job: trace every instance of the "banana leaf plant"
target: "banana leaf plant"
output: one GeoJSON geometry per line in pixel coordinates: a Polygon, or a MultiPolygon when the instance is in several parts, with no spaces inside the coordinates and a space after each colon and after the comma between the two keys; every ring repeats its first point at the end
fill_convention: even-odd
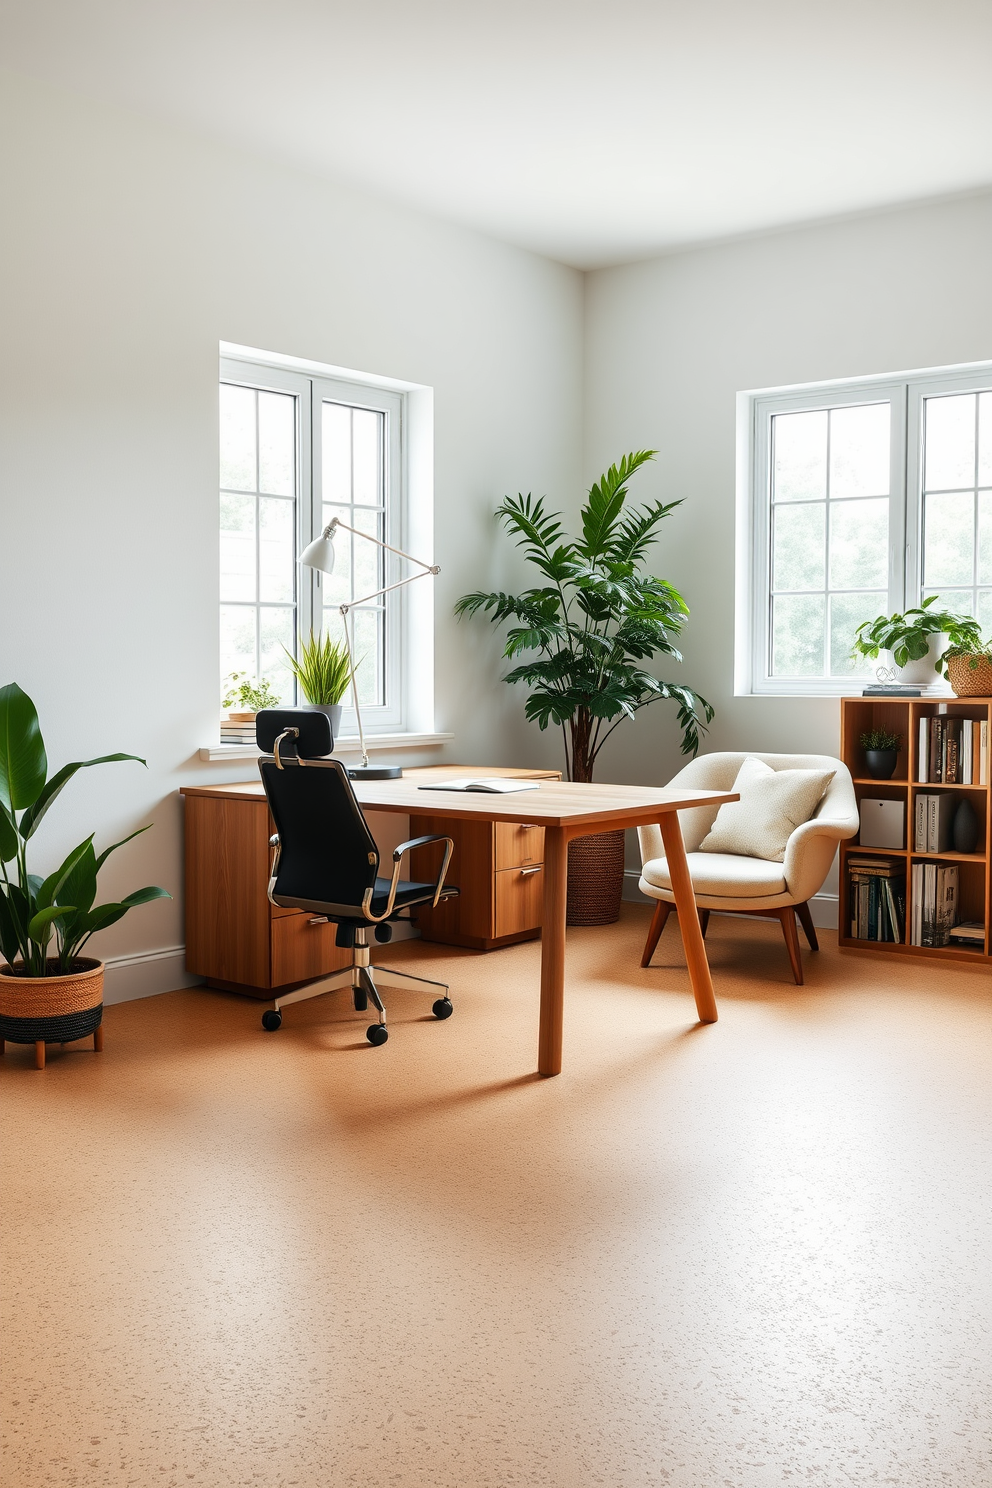
{"type": "Polygon", "coordinates": [[[630,453],[609,469],[591,489],[581,513],[582,537],[573,541],[563,535],[562,515],[546,511],[543,498],[506,497],[496,512],[542,578],[538,586],[515,595],[498,592],[473,592],[462,597],[454,607],[458,616],[485,612],[493,624],[511,621],[503,654],[507,659],[538,653],[510,670],[503,680],[532,687],[525,705],[526,716],[543,730],[553,723],[563,729],[567,777],[575,781],[591,781],[598,754],[616,726],[653,702],[668,699],[677,703],[683,753],[694,754],[714,710],[689,686],[661,681],[638,664],[659,654],[683,661],[675,642],[689,613],[682,595],[668,582],[644,572],[641,565],[648,548],[658,540],[660,523],[681,502],[654,502],[636,511],[624,511],[630,477],[657,453],[649,450],[630,453]]]}
{"type": "Polygon", "coordinates": [[[98,764],[131,760],[144,764],[138,757],[120,753],[66,764],[48,779],[48,762],[35,705],[18,685],[0,687],[0,952],[8,963],[20,962],[19,973],[29,977],[68,974],[91,936],[122,918],[132,907],[172,895],[157,886],[138,890],[118,902],[95,905],[98,872],[112,852],[149,828],[142,828],[96,855],[93,834],[71,851],[57,870],[43,878],[28,871],[27,845],[58,795],[78,770],[98,764]]]}

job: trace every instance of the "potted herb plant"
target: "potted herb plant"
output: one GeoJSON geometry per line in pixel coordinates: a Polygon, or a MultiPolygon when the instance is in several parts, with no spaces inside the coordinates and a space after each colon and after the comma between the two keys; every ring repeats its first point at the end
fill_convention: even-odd
{"type": "MultiPolygon", "coordinates": [[[[511,622],[503,653],[509,659],[525,657],[503,679],[530,687],[524,713],[544,731],[551,723],[562,728],[567,779],[591,782],[601,750],[617,726],[655,701],[675,701],[683,752],[694,755],[714,709],[690,687],[660,680],[641,665],[659,653],[682,662],[675,642],[689,613],[684,598],[671,584],[643,570],[647,550],[658,540],[660,523],[679,503],[653,502],[638,510],[625,510],[629,479],[657,452],[633,451],[609,469],[591,489],[580,514],[581,537],[565,536],[562,516],[529,495],[505,498],[496,513],[538,573],[538,585],[517,595],[480,591],[464,595],[454,607],[458,616],[486,613],[493,624],[511,622]]],[[[568,923],[610,923],[618,917],[623,874],[623,832],[578,839],[569,845],[568,923]]]]}
{"type": "Polygon", "coordinates": [[[890,779],[894,773],[903,737],[886,729],[878,728],[860,734],[860,743],[865,752],[868,773],[875,779],[884,780],[890,779]]]}
{"type": "Polygon", "coordinates": [[[44,878],[28,871],[28,844],[63,787],[80,769],[108,762],[143,760],[121,753],[66,764],[48,779],[48,763],[36,709],[30,698],[14,683],[0,689],[0,951],[6,964],[0,965],[0,1039],[35,1045],[37,1067],[44,1068],[46,1043],[73,1041],[93,1034],[95,1048],[103,1047],[101,1034],[104,963],[82,953],[93,935],[120,920],[131,908],[170,895],[159,886],[140,889],[115,902],[96,905],[97,875],[111,853],[148,828],[144,827],[96,855],[92,834],[72,850],[56,870],[44,878]]]}
{"type": "Polygon", "coordinates": [[[278,693],[266,678],[256,682],[248,673],[231,672],[225,680],[221,707],[232,711],[228,714],[233,722],[251,722],[258,711],[279,706],[281,701],[278,693]]]}
{"type": "Polygon", "coordinates": [[[981,635],[977,620],[938,607],[938,596],[930,596],[919,605],[906,611],[864,622],[857,628],[851,654],[877,660],[881,650],[889,651],[902,683],[931,684],[946,671],[941,658],[948,648],[981,646],[981,635]]]}
{"type": "Polygon", "coordinates": [[[299,659],[287,651],[286,655],[301,692],[311,708],[324,713],[329,718],[332,740],[339,734],[343,699],[351,681],[352,671],[346,647],[343,643],[334,642],[326,632],[318,637],[311,631],[309,639],[301,645],[299,659]]]}

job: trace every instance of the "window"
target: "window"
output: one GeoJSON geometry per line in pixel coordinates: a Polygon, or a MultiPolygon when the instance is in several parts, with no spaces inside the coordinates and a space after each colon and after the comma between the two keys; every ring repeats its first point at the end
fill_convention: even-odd
{"type": "MultiPolygon", "coordinates": [[[[356,529],[404,547],[403,432],[404,396],[400,391],[226,359],[221,366],[220,407],[220,660],[222,680],[234,672],[269,681],[286,704],[298,701],[287,653],[294,654],[311,630],[343,637],[340,604],[372,594],[401,577],[400,560],[348,532],[337,535],[335,573],[326,576],[298,567],[298,555],[335,515],[356,529]]],[[[367,733],[403,728],[402,620],[405,598],[402,592],[362,604],[352,611],[359,692],[367,733]]]]}
{"type": "Polygon", "coordinates": [[[742,395],[741,408],[747,432],[749,484],[739,526],[739,577],[749,600],[739,613],[738,692],[839,693],[873,676],[875,664],[850,659],[856,626],[880,614],[905,609],[933,593],[959,612],[977,615],[985,630],[992,629],[992,367],[986,366],[742,395]]]}

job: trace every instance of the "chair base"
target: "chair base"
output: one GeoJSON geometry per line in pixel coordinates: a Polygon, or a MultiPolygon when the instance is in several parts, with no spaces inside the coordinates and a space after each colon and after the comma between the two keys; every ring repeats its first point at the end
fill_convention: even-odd
{"type": "Polygon", "coordinates": [[[384,1043],[388,1037],[386,1013],[378,985],[384,980],[386,985],[402,986],[411,983],[442,993],[434,1002],[433,1013],[439,1020],[450,1016],[452,1008],[446,984],[381,965],[371,966],[367,928],[356,927],[352,961],[350,965],[274,999],[273,1007],[262,1015],[262,1026],[268,1031],[276,1031],[281,1025],[283,1007],[350,986],[356,1011],[365,1011],[370,1000],[378,1014],[378,1021],[367,1030],[367,1039],[374,1045],[384,1043]]]}
{"type": "MultiPolygon", "coordinates": [[[[796,985],[804,985],[800,943],[796,919],[801,923],[811,950],[817,952],[819,948],[808,902],[766,910],[754,909],[749,910],[727,911],[759,918],[778,919],[781,924],[796,985]]],[[[674,904],[658,899],[641,958],[641,966],[647,968],[670,914],[677,913],[674,904]]],[[[711,911],[697,907],[701,931],[705,937],[711,911]]]]}

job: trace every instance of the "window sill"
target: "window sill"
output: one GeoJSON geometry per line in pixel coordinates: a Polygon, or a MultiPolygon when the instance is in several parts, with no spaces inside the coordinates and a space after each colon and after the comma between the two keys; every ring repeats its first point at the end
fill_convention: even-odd
{"type": "MultiPolygon", "coordinates": [[[[366,747],[370,755],[385,750],[437,747],[454,739],[454,733],[415,733],[409,732],[367,736],[366,747]]],[[[260,757],[260,751],[253,745],[231,744],[217,744],[203,747],[198,750],[200,760],[209,762],[254,761],[260,757]]],[[[360,748],[357,735],[344,737],[335,742],[334,753],[344,755],[359,754],[360,748]]]]}

